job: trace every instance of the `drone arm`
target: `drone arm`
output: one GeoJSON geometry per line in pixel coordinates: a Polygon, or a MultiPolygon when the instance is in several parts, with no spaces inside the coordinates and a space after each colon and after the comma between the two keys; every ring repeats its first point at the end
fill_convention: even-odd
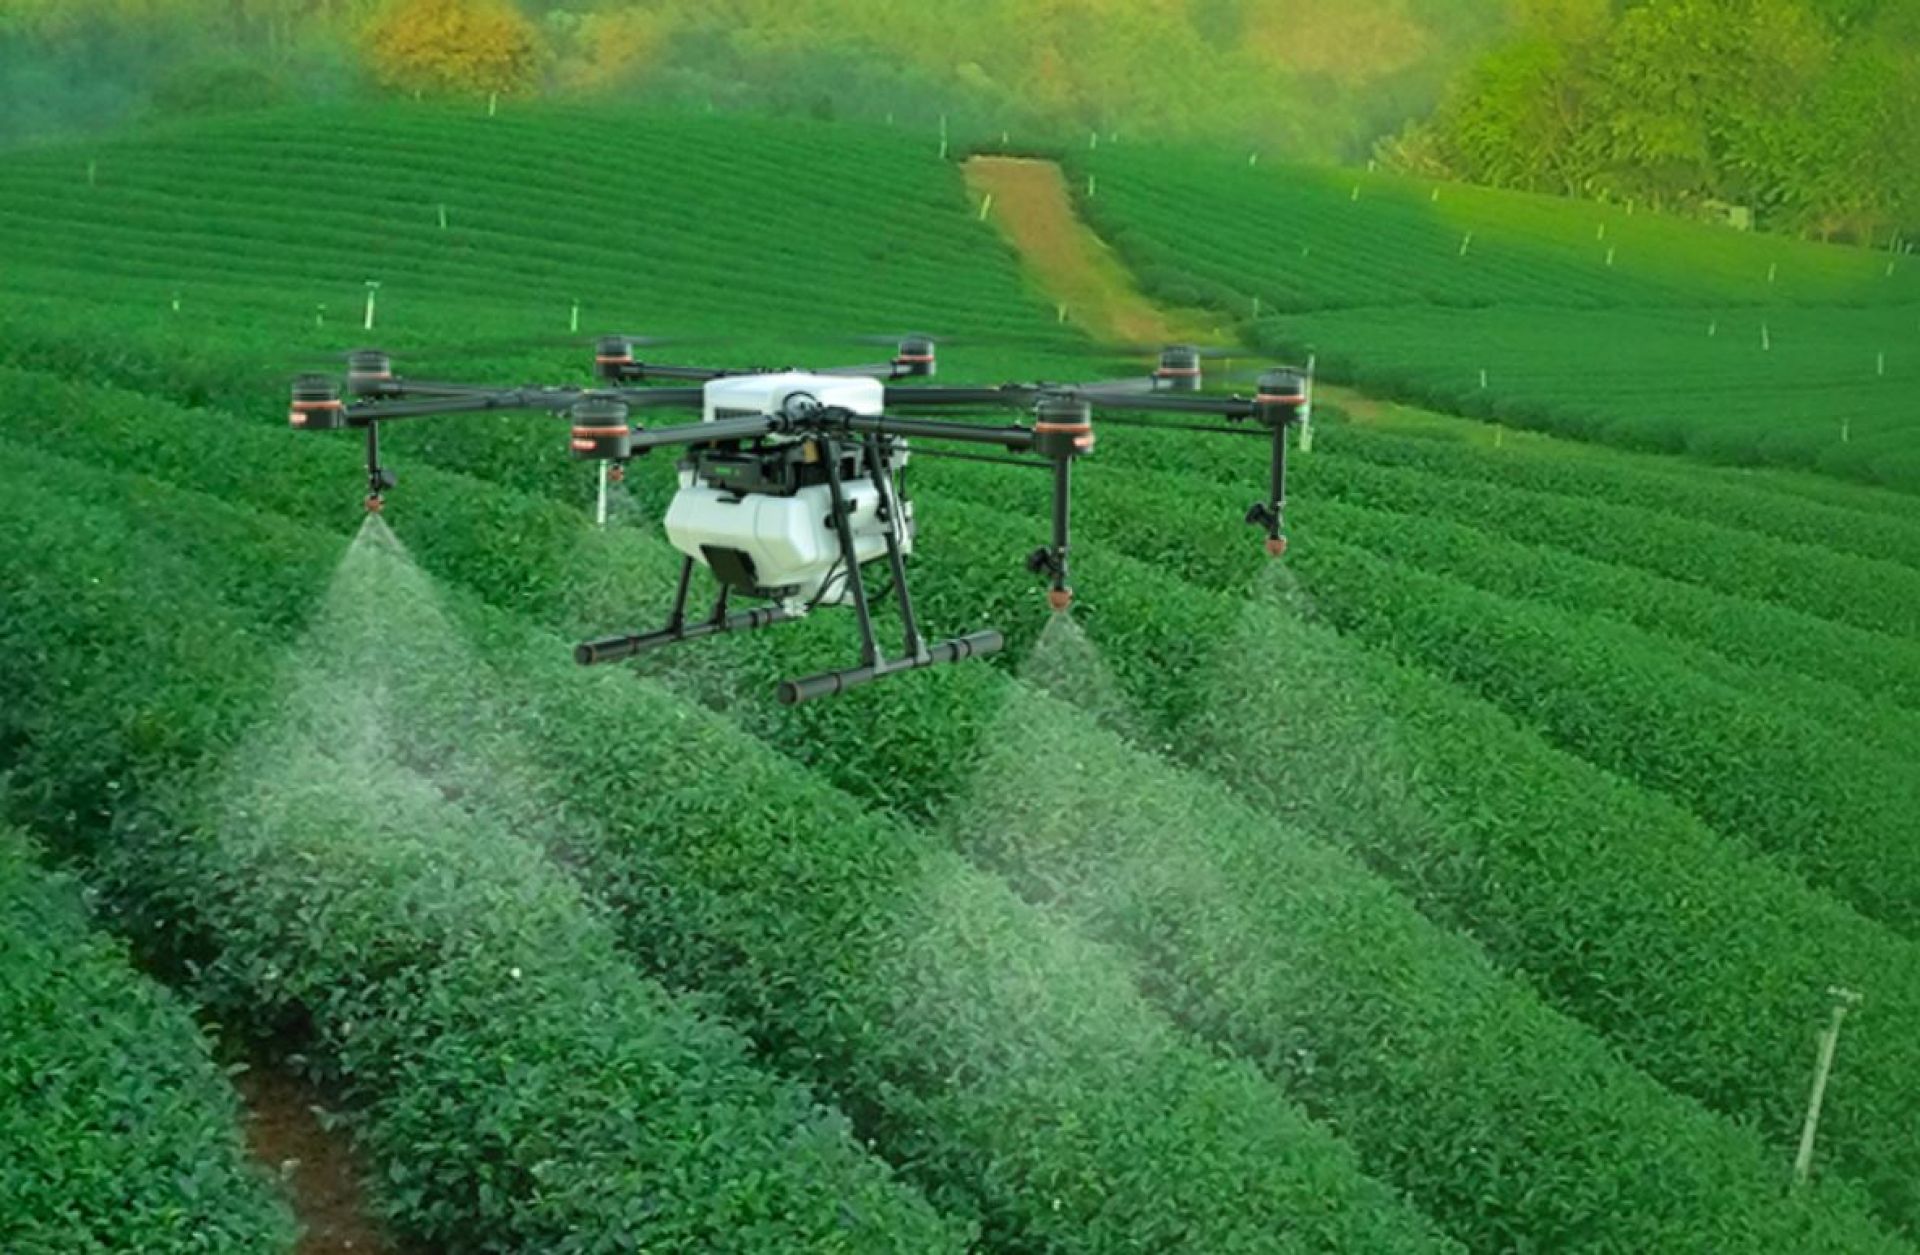
{"type": "Polygon", "coordinates": [[[909,387],[887,388],[884,403],[890,408],[990,408],[1003,407],[1024,409],[1031,405],[1038,391],[1032,387],[1011,384],[995,387],[909,387]]]}
{"type": "Polygon", "coordinates": [[[734,376],[744,372],[733,370],[616,360],[601,362],[603,378],[609,382],[638,383],[650,380],[670,380],[690,382],[704,382],[734,376]]]}
{"type": "Polygon", "coordinates": [[[634,432],[630,442],[631,451],[636,455],[658,448],[699,446],[751,439],[775,433],[788,427],[788,421],[777,416],[754,415],[704,422],[691,423],[634,432]]]}
{"type": "Polygon", "coordinates": [[[868,416],[834,410],[823,416],[835,426],[850,432],[863,435],[915,438],[962,443],[995,445],[1016,453],[1032,451],[1035,435],[1030,428],[1015,425],[992,427],[968,423],[895,417],[886,415],[868,416]]]}
{"type": "Polygon", "coordinates": [[[384,421],[448,414],[520,409],[542,409],[563,410],[580,396],[578,391],[521,390],[485,391],[410,399],[363,402],[352,405],[346,411],[347,426],[362,427],[384,421]]]}

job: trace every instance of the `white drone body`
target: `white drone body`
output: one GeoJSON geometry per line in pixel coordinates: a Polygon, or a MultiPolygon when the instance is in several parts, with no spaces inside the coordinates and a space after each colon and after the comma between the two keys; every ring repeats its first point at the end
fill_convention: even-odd
{"type": "MultiPolygon", "coordinates": [[[[794,615],[818,606],[845,604],[853,595],[832,512],[832,492],[820,463],[824,448],[817,436],[763,438],[760,452],[712,450],[681,464],[678,489],[663,519],[670,544],[731,586],[763,593],[794,615]]],[[[716,378],[704,384],[703,421],[762,415],[793,415],[814,407],[838,408],[869,417],[883,414],[885,387],[877,378],[786,372],[716,378]]],[[[840,445],[843,495],[858,564],[886,557],[889,530],[893,530],[903,554],[911,551],[914,530],[911,511],[891,481],[883,495],[879,472],[867,462],[858,440],[840,445]],[[884,517],[883,500],[898,502],[894,517],[884,517]]],[[[891,476],[908,460],[904,443],[895,439],[888,453],[891,476]]]]}

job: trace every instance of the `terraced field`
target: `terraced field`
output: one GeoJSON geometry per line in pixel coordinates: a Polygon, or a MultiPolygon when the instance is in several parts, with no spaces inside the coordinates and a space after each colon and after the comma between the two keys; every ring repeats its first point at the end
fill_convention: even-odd
{"type": "Polygon", "coordinates": [[[1920,492],[1920,264],[1906,252],[1835,248],[1695,226],[1620,206],[1589,205],[1370,174],[1259,164],[1219,154],[1113,146],[1073,156],[1083,209],[1159,295],[1183,303],[1203,301],[1257,323],[1257,341],[1299,356],[1315,351],[1328,378],[1430,408],[1639,449],[1688,453],[1722,463],[1809,468],[1861,482],[1920,492]]]}
{"type": "MultiPolygon", "coordinates": [[[[840,659],[850,626],[838,618],[693,647],[631,675],[574,669],[565,642],[660,614],[675,561],[652,524],[672,477],[642,464],[606,530],[591,526],[589,481],[541,419],[477,416],[392,433],[394,541],[362,529],[354,442],[290,436],[279,419],[295,358],[361,340],[365,280],[379,280],[377,337],[393,347],[471,346],[434,363],[451,374],[581,376],[579,351],[518,343],[581,328],[723,335],[747,359],[844,357],[822,334],[926,327],[983,342],[943,354],[943,374],[985,380],[1083,370],[1077,336],[936,154],[894,135],[805,124],[635,116],[620,128],[632,165],[576,161],[606,141],[606,118],[400,110],[287,114],[20,157],[0,173],[0,247],[9,255],[0,390],[0,725],[9,812],[85,880],[140,956],[241,1041],[290,1060],[338,1103],[368,1163],[371,1204],[398,1240],[460,1248],[1004,1249],[1905,1251],[1920,1232],[1920,870],[1909,857],[1920,818],[1920,524],[1907,497],[1820,477],[1729,471],[1440,423],[1326,422],[1297,469],[1294,551],[1276,568],[1237,520],[1261,473],[1252,445],[1114,430],[1081,477],[1077,630],[1051,618],[1018,560],[1041,536],[1040,484],[1004,467],[919,463],[917,588],[942,631],[1000,625],[1012,639],[1002,663],[932,671],[796,710],[771,703],[771,681],[840,659]],[[1815,1045],[1837,985],[1864,995],[1843,1037],[1810,1183],[1790,1184],[1815,1045]]],[[[1740,239],[1667,227],[1673,252],[1636,298],[1688,308],[1741,299],[1740,239]]],[[[1503,272],[1530,297],[1586,280],[1519,255],[1503,272]]],[[[1312,280],[1328,307],[1377,301],[1330,269],[1312,280]]],[[[1230,253],[1236,239],[1196,216],[1194,246],[1230,253]]],[[[1574,230],[1540,205],[1533,236],[1574,230]]]]}

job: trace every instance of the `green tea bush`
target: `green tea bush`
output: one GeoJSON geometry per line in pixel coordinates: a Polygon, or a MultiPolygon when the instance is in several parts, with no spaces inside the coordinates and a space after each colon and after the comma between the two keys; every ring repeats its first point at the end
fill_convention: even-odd
{"type": "MultiPolygon", "coordinates": [[[[1455,580],[1380,558],[1302,524],[1290,563],[1319,614],[1339,628],[1471,688],[1542,730],[1547,739],[1645,786],[1676,797],[1715,826],[1910,936],[1920,925],[1920,780],[1907,758],[1842,740],[1818,722],[1782,708],[1756,675],[1745,686],[1694,670],[1649,635],[1609,619],[1572,616],[1539,602],[1482,593],[1455,580]]],[[[1144,558],[1158,558],[1222,589],[1245,590],[1258,568],[1232,508],[1241,496],[1135,470],[1104,491],[1090,485],[1078,495],[1081,526],[1144,558]],[[1156,524],[1178,512],[1190,520],[1178,530],[1156,524]]],[[[1002,506],[1037,508],[1044,486],[942,465],[942,481],[1002,506]]]]}
{"type": "Polygon", "coordinates": [[[742,1038],[634,971],[578,890],[535,846],[464,816],[365,736],[384,717],[355,694],[351,677],[308,672],[306,686],[279,692],[259,627],[208,602],[197,574],[152,539],[153,515],[84,505],[16,462],[4,504],[7,598],[4,736],[41,732],[15,756],[25,789],[14,807],[43,813],[102,787],[117,799],[110,833],[91,817],[93,873],[147,952],[183,975],[226,1022],[298,1058],[348,1105],[357,1141],[374,1161],[373,1200],[398,1235],[436,1248],[619,1251],[650,1243],[685,1249],[899,1251],[958,1249],[966,1236],[855,1146],[844,1119],[750,1064],[742,1038]],[[235,744],[266,718],[277,733],[235,744]],[[197,759],[217,752],[227,765],[211,775],[197,759]]]}
{"type": "Polygon", "coordinates": [[[124,945],[96,931],[74,883],[37,867],[35,846],[18,830],[0,827],[0,1091],[0,1241],[0,1248],[23,1255],[79,1255],[90,1252],[289,1252],[297,1235],[289,1209],[244,1147],[236,1098],[184,1004],[132,967],[124,945]]]}
{"type": "MultiPolygon", "coordinates": [[[[579,672],[558,642],[495,617],[460,617],[460,635],[500,654],[500,674],[534,686],[509,704],[537,711],[538,742],[578,769],[592,762],[606,794],[578,792],[607,822],[601,844],[577,843],[563,852],[620,914],[625,947],[677,986],[698,987],[752,1031],[760,1055],[782,1071],[810,1078],[848,1110],[861,1130],[944,1210],[978,1220],[989,1241],[1078,1250],[1152,1241],[1206,1250],[1453,1250],[1390,1192],[1359,1174],[1351,1153],[1291,1107],[1249,1065],[1215,1059],[1155,1015],[1135,990],[1128,965],[1033,911],[924,835],[874,817],[723,722],[616,674],[579,672]],[[595,717],[594,691],[624,699],[614,723],[595,717]],[[608,727],[656,730],[620,739],[616,756],[604,753],[608,727]],[[581,735],[597,740],[602,752],[583,757],[581,735]],[[568,713],[533,702],[551,691],[568,713]]],[[[241,986],[258,990],[262,966],[285,973],[294,953],[319,966],[294,983],[312,999],[337,989],[339,1022],[361,1026],[363,997],[347,975],[416,946],[487,957],[475,980],[498,979],[508,963],[535,972],[524,945],[468,945],[475,919],[513,923],[505,889],[449,912],[442,937],[419,905],[395,901],[354,920],[354,944],[315,935],[284,902],[258,943],[241,946],[241,986]]],[[[21,712],[41,711],[93,745],[89,761],[74,763],[45,750],[27,760],[39,776],[84,775],[127,754],[107,737],[106,713],[38,669],[13,677],[21,712]]],[[[157,882],[188,898],[197,886],[248,882],[289,858],[271,823],[242,867],[138,858],[119,884],[135,898],[157,882]]],[[[197,541],[196,589],[244,585],[267,555],[291,561],[282,543],[251,551],[230,531],[216,549],[197,541]]],[[[156,535],[166,493],[120,480],[129,501],[117,527],[93,532],[130,563],[142,560],[132,529],[156,535]]],[[[58,616],[83,614],[60,596],[88,569],[69,551],[61,574],[17,581],[69,641],[80,633],[58,616]]],[[[487,746],[467,704],[472,679],[454,667],[461,701],[414,711],[421,727],[459,727],[474,753],[487,746]]],[[[372,1041],[347,1071],[373,1073],[408,1035],[403,1025],[326,1034],[328,1045],[372,1041]]],[[[219,669],[176,670],[177,649],[148,650],[155,685],[235,686],[219,669]]],[[[338,792],[355,771],[344,768],[327,788],[291,779],[242,794],[256,810],[283,795],[338,792]]],[[[544,955],[557,986],[573,988],[582,947],[562,937],[544,955]]],[[[395,852],[453,875],[435,852],[456,838],[438,835],[395,852]]],[[[401,963],[392,996],[411,1008],[425,978],[401,963]]],[[[336,551],[315,541],[304,565],[309,580],[323,579],[336,551]]],[[[510,1143],[548,1154],[568,1145],[557,1129],[510,1143]]],[[[213,940],[245,927],[238,908],[210,919],[213,940]]],[[[492,1191],[480,1185],[478,1200],[519,1197],[538,1176],[492,1191]]],[[[209,623],[197,632],[198,649],[234,649],[209,623]]],[[[125,642],[132,628],[103,617],[88,630],[125,642]]],[[[329,859],[322,823],[311,834],[315,859],[329,859]]],[[[383,793],[372,812],[414,814],[383,793]]],[[[461,1015],[465,997],[450,995],[434,1009],[461,1015]]],[[[211,520],[233,511],[203,498],[199,511],[211,520]]],[[[289,891],[315,873],[293,861],[289,891]]],[[[399,666],[385,683],[396,692],[412,669],[399,666]]],[[[397,843],[390,833],[369,843],[376,853],[397,843]]],[[[553,1013],[557,1033],[580,1017],[553,1013]]],[[[38,540],[32,567],[55,545],[38,540]]]]}
{"type": "MultiPolygon", "coordinates": [[[[1840,1215],[1777,1209],[1770,1171],[1756,1146],[1608,1061],[1606,1048],[1496,976],[1472,950],[1431,930],[1358,867],[1132,752],[1066,708],[1021,697],[989,673],[961,669],[914,678],[877,707],[862,694],[806,712],[800,725],[756,710],[774,679],[845,643],[812,639],[731,650],[723,662],[759,700],[734,712],[862,794],[900,806],[902,784],[944,786],[971,823],[965,846],[1041,900],[1073,906],[1096,931],[1149,958],[1149,989],[1199,1030],[1258,1061],[1345,1131],[1374,1170],[1402,1184],[1454,1234],[1475,1245],[1520,1233],[1557,1248],[1643,1245],[1713,1231],[1728,1248],[1772,1249],[1781,1244],[1845,1249],[1857,1240],[1840,1215]],[[1020,757],[1037,758],[1035,735],[1071,746],[1076,768],[1045,788],[1014,769],[1020,757]],[[979,780],[1011,779],[1017,814],[977,806],[979,780]],[[1071,849],[1036,845],[1074,814],[1071,849]],[[977,743],[989,747],[983,764],[954,749],[977,743]],[[1392,937],[1405,938],[1392,964],[1380,957],[1392,937]],[[1646,1156],[1661,1156],[1666,1169],[1643,1176],[1646,1156]],[[1635,1192],[1632,1182],[1655,1179],[1659,1194],[1635,1192]],[[1450,1130],[1448,1137],[1412,1136],[1414,1128],[1450,1130]],[[1516,1112],[1542,1112],[1538,1128],[1516,1112]],[[1511,1095],[1489,1109],[1487,1094],[1511,1095]]],[[[460,781],[464,797],[492,791],[523,827],[563,809],[608,817],[582,837],[576,820],[552,840],[563,847],[649,848],[671,816],[650,818],[643,841],[583,740],[602,727],[656,725],[659,714],[570,679],[562,648],[549,644],[544,655],[507,654],[494,674],[433,695],[419,735],[451,755],[506,734],[457,713],[501,703],[561,742],[541,770],[501,783],[496,765],[460,781]],[[545,804],[526,800],[545,786],[555,793],[545,804]]],[[[207,417],[168,428],[187,454],[148,449],[142,461],[189,466],[195,440],[208,437],[269,448],[278,438],[240,439],[230,423],[207,417]]],[[[262,503],[300,498],[293,480],[315,476],[301,445],[285,447],[287,485],[247,480],[262,503]]],[[[503,496],[423,472],[410,490],[432,498],[503,496]]],[[[945,560],[926,570],[936,605],[970,595],[945,560]]],[[[649,816],[677,777],[649,768],[649,816]]],[[[646,574],[663,590],[669,562],[646,574]]],[[[227,549],[227,543],[188,538],[196,548],[227,549]]],[[[250,596],[239,574],[229,596],[250,596]]],[[[489,761],[519,761],[520,749],[489,761]]]]}

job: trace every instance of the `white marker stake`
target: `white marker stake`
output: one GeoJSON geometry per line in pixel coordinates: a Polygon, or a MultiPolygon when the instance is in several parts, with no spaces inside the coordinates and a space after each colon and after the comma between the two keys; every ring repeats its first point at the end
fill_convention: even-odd
{"type": "Polygon", "coordinates": [[[1058,305],[1057,316],[1057,321],[1061,324],[1066,324],[1068,317],[1068,306],[1063,303],[1058,305]]]}
{"type": "Polygon", "coordinates": [[[1843,418],[1840,441],[1844,444],[1850,443],[1850,417],[1843,418]]]}
{"type": "Polygon", "coordinates": [[[1608,268],[1615,267],[1617,249],[1611,245],[1608,250],[1605,263],[1608,268]]]}
{"type": "Polygon", "coordinates": [[[1481,390],[1486,390],[1489,386],[1489,373],[1487,369],[1482,368],[1479,373],[1479,385],[1481,390]]]}
{"type": "Polygon", "coordinates": [[[1710,321],[1708,333],[1709,338],[1717,338],[1717,319],[1710,321]]]}
{"type": "Polygon", "coordinates": [[[1504,427],[1496,426],[1494,438],[1494,448],[1502,448],[1504,439],[1504,427]]]}
{"type": "Polygon", "coordinates": [[[1860,994],[1840,988],[1830,988],[1829,992],[1835,1000],[1830,1021],[1820,1038],[1814,1078],[1801,1138],[1794,1166],[1794,1176],[1797,1184],[1804,1184],[1809,1179],[1817,1129],[1826,1090],[1833,1065],[1841,1026],[1849,1008],[1860,1001],[1860,994]]]}
{"type": "Polygon", "coordinates": [[[1436,186],[1431,190],[1430,202],[1437,203],[1440,199],[1441,188],[1436,186]]]}
{"type": "Polygon", "coordinates": [[[1352,189],[1350,200],[1356,203],[1360,198],[1360,186],[1356,183],[1352,189]]]}
{"type": "Polygon", "coordinates": [[[182,299],[180,294],[176,292],[172,297],[171,302],[171,308],[174,313],[180,313],[182,306],[182,299]]]}
{"type": "Polygon", "coordinates": [[[1886,376],[1886,355],[1884,351],[1877,353],[1877,376],[1883,378],[1886,376]]]}
{"type": "Polygon", "coordinates": [[[1596,241],[1604,241],[1606,234],[1606,224],[1603,222],[1597,226],[1596,237],[1596,241]]]}
{"type": "Polygon", "coordinates": [[[949,138],[948,117],[943,112],[939,119],[940,157],[945,160],[949,153],[949,138]]]}
{"type": "Polygon", "coordinates": [[[444,231],[448,229],[448,210],[445,203],[441,203],[438,207],[438,216],[439,228],[444,231]]]}
{"type": "Polygon", "coordinates": [[[1097,176],[1089,173],[1087,194],[1090,200],[1096,196],[1097,188],[1097,176]]]}
{"type": "Polygon", "coordinates": [[[1089,150],[1097,150],[1099,143],[1099,135],[1097,131],[1090,133],[1089,146],[1089,150]]]}
{"type": "Polygon", "coordinates": [[[324,321],[326,306],[323,302],[322,304],[317,305],[315,315],[315,327],[320,328],[324,326],[324,321]]]}
{"type": "Polygon", "coordinates": [[[370,331],[374,329],[376,313],[376,293],[380,286],[379,281],[366,281],[367,293],[363,324],[365,330],[370,331]]]}
{"type": "Polygon", "coordinates": [[[1465,233],[1459,251],[1459,257],[1465,257],[1468,255],[1473,239],[1473,233],[1470,231],[1465,233]]]}
{"type": "Polygon", "coordinates": [[[1258,153],[1250,153],[1248,160],[1248,166],[1251,167],[1257,166],[1258,157],[1258,153]]]}
{"type": "Polygon", "coordinates": [[[1313,404],[1317,359],[1317,354],[1310,354],[1307,362],[1306,399],[1303,407],[1300,449],[1301,453],[1311,453],[1313,444],[1313,404]]]}
{"type": "Polygon", "coordinates": [[[1252,317],[1257,320],[1259,318],[1261,309],[1261,298],[1256,295],[1252,299],[1252,317]]]}
{"type": "Polygon", "coordinates": [[[984,198],[981,204],[979,214],[979,220],[983,222],[986,221],[991,211],[994,201],[994,197],[992,193],[988,193],[984,198]]]}
{"type": "Polygon", "coordinates": [[[1761,330],[1761,343],[1763,351],[1770,352],[1771,348],[1770,326],[1763,324],[1761,330]]]}
{"type": "Polygon", "coordinates": [[[598,526],[605,527],[608,516],[608,462],[604,459],[598,461],[598,499],[596,517],[598,526]]]}
{"type": "Polygon", "coordinates": [[[569,328],[570,333],[578,334],[579,328],[581,304],[577,297],[572,302],[570,313],[569,328]]]}
{"type": "Polygon", "coordinates": [[[1010,147],[1010,131],[1003,130],[1002,137],[1002,147],[1010,147]]]}
{"type": "Polygon", "coordinates": [[[488,108],[488,118],[496,117],[499,95],[498,91],[490,92],[488,108]]]}
{"type": "Polygon", "coordinates": [[[1770,264],[1768,275],[1768,281],[1769,285],[1775,284],[1777,280],[1777,271],[1778,269],[1777,262],[1770,264]]]}

